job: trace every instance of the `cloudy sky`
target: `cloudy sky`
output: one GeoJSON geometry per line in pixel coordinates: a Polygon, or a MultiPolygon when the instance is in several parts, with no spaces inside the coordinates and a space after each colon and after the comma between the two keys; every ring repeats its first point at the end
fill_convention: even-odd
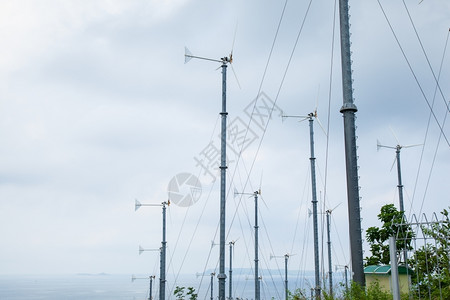
{"type": "MultiPolygon", "coordinates": [[[[235,264],[245,267],[253,265],[252,234],[254,201],[247,196],[233,198],[233,190],[250,194],[261,187],[264,203],[260,203],[260,255],[263,268],[281,268],[283,263],[268,259],[271,255],[296,254],[290,261],[292,268],[312,269],[312,219],[307,217],[311,201],[308,122],[292,118],[282,119],[280,115],[305,115],[317,109],[319,119],[328,136],[315,123],[315,142],[319,204],[321,211],[334,207],[332,232],[335,264],[349,264],[347,212],[342,114],[338,111],[342,105],[338,29],[333,29],[334,1],[291,1],[286,4],[281,1],[192,1],[188,0],[106,1],[0,1],[0,240],[0,274],[82,273],[157,273],[159,257],[154,251],[138,255],[138,245],[150,249],[159,247],[161,240],[161,207],[143,207],[134,212],[135,198],[144,203],[160,203],[168,199],[169,182],[179,174],[193,174],[201,181],[201,195],[193,205],[184,208],[172,202],[167,213],[169,277],[179,273],[191,274],[216,267],[219,247],[211,247],[211,241],[218,242],[219,184],[214,151],[219,145],[221,98],[221,63],[193,59],[184,64],[185,46],[195,55],[216,59],[233,54],[233,71],[228,67],[228,122],[240,130],[248,128],[247,141],[240,157],[235,153],[238,147],[229,140],[227,190],[227,241],[236,240],[235,264]],[[267,107],[275,108],[271,118],[267,118],[267,107]],[[250,118],[256,100],[255,114],[250,118]]],[[[450,55],[443,56],[449,30],[450,3],[438,0],[382,2],[374,1],[350,2],[354,93],[356,106],[362,224],[363,230],[378,224],[376,216],[381,206],[388,203],[398,204],[396,168],[392,168],[396,150],[384,148],[377,152],[377,140],[387,146],[419,144],[425,145],[402,149],[401,158],[407,215],[438,212],[449,205],[450,127],[446,122],[450,74],[450,55]]],[[[180,195],[186,195],[190,184],[181,186],[180,195]]]]}

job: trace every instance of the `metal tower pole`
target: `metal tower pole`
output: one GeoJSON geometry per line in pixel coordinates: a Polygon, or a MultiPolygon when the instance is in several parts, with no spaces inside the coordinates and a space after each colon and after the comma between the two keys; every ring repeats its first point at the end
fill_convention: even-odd
{"type": "Polygon", "coordinates": [[[330,224],[331,210],[327,210],[326,212],[327,230],[327,237],[328,251],[328,255],[329,275],[329,293],[331,297],[332,299],[333,297],[333,289],[332,270],[332,265],[331,248],[330,229],[330,224]]]}
{"type": "MultiPolygon", "coordinates": [[[[403,215],[405,214],[403,198],[403,187],[401,175],[401,170],[400,155],[400,151],[402,147],[403,146],[397,145],[396,148],[397,171],[398,175],[398,186],[397,184],[399,195],[399,201],[400,211],[403,215]]],[[[408,262],[407,261],[408,258],[407,249],[403,249],[404,262],[407,267],[408,262]]]]}
{"type": "Polygon", "coordinates": [[[312,195],[313,212],[314,246],[314,252],[315,274],[315,294],[316,298],[320,299],[320,291],[321,287],[320,280],[319,258],[318,231],[318,216],[317,207],[316,184],[315,166],[314,147],[314,143],[313,118],[313,114],[309,114],[310,139],[310,148],[311,156],[310,160],[311,168],[312,195]]]}
{"type": "Polygon", "coordinates": [[[227,122],[226,101],[226,79],[227,61],[223,59],[222,66],[222,97],[221,126],[221,158],[220,173],[221,173],[220,198],[220,259],[218,279],[219,283],[219,300],[225,300],[225,283],[226,279],[225,268],[225,214],[226,202],[225,204],[226,197],[225,193],[226,175],[226,126],[227,122]]]}
{"type": "Polygon", "coordinates": [[[342,77],[343,91],[343,105],[340,111],[343,115],[344,123],[345,154],[346,158],[347,190],[348,204],[350,244],[352,261],[353,281],[359,284],[363,287],[365,286],[365,279],[363,265],[363,256],[361,230],[360,203],[358,177],[357,155],[356,142],[355,113],[357,110],[353,97],[351,62],[350,42],[348,0],[339,0],[340,24],[341,52],[342,77]]]}
{"type": "Polygon", "coordinates": [[[348,294],[348,273],[347,275],[348,270],[348,266],[346,265],[344,266],[345,274],[345,283],[346,291],[348,294]]]}
{"type": "Polygon", "coordinates": [[[391,236],[390,238],[389,236],[389,248],[391,264],[391,286],[393,298],[395,300],[400,300],[400,293],[398,271],[397,259],[396,242],[395,236],[391,236]]]}
{"type": "Polygon", "coordinates": [[[403,188],[401,174],[400,154],[400,151],[402,147],[399,145],[397,145],[396,148],[396,156],[397,164],[398,182],[398,186],[397,184],[399,196],[399,202],[400,210],[403,214],[405,212],[404,208],[403,197],[403,188]]]}
{"type": "Polygon", "coordinates": [[[288,261],[289,255],[287,254],[285,254],[285,300],[288,300],[288,261]]]}
{"type": "Polygon", "coordinates": [[[153,278],[155,278],[155,276],[150,276],[150,283],[149,292],[149,296],[148,300],[152,300],[152,288],[153,278]]]}
{"type": "Polygon", "coordinates": [[[255,266],[255,300],[260,300],[260,284],[258,270],[259,259],[258,258],[258,196],[259,192],[255,190],[254,194],[255,204],[255,223],[254,227],[255,231],[255,260],[254,258],[255,266]]]}
{"type": "Polygon", "coordinates": [[[213,291],[213,279],[215,275],[215,273],[211,273],[211,283],[210,281],[211,289],[210,300],[214,300],[213,291]]]}
{"type": "Polygon", "coordinates": [[[160,292],[159,290],[160,296],[160,300],[165,300],[165,294],[166,274],[165,269],[167,268],[165,267],[166,261],[166,243],[167,245],[166,238],[166,208],[167,202],[163,202],[162,204],[163,224],[162,243],[160,259],[160,292]]]}
{"type": "Polygon", "coordinates": [[[234,243],[232,240],[230,243],[229,241],[230,250],[230,254],[229,271],[229,300],[232,300],[232,248],[234,244],[234,243]]]}

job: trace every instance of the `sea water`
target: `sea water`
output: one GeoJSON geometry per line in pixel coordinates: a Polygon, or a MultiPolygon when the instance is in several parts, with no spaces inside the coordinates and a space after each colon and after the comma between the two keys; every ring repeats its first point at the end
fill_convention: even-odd
{"type": "Polygon", "coordinates": [[[147,299],[148,293],[146,296],[148,282],[140,281],[131,282],[131,276],[127,275],[16,275],[8,276],[2,275],[0,278],[0,300],[23,300],[32,299],[61,300],[65,299],[72,300],[90,299],[94,300],[115,299],[147,299]]]}
{"type": "MultiPolygon", "coordinates": [[[[93,275],[81,274],[78,275],[0,275],[0,300],[30,300],[34,299],[57,300],[80,300],[133,299],[149,299],[149,278],[144,276],[135,276],[140,279],[132,280],[132,275],[115,275],[103,274],[93,275]]],[[[166,299],[175,299],[173,292],[176,286],[191,287],[195,288],[198,295],[198,300],[206,300],[211,298],[210,281],[210,276],[192,276],[182,275],[177,278],[177,284],[168,279],[166,286],[166,299]]],[[[235,276],[233,280],[233,294],[235,298],[246,299],[254,299],[255,284],[252,276],[235,276]]],[[[261,282],[260,288],[261,299],[284,299],[284,281],[281,277],[274,280],[267,278],[261,282]]],[[[303,280],[302,289],[308,294],[314,277],[309,274],[303,280]]],[[[159,281],[157,277],[153,282],[152,299],[159,299],[159,281]]],[[[213,278],[213,297],[217,300],[217,278],[213,278]]],[[[293,279],[288,286],[294,290],[296,285],[293,279]]],[[[226,290],[226,298],[229,292],[227,281],[226,290]]]]}

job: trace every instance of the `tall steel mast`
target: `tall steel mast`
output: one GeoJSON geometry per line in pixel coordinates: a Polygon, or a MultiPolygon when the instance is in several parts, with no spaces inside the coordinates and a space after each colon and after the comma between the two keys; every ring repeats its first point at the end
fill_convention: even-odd
{"type": "Polygon", "coordinates": [[[365,287],[365,279],[363,265],[363,256],[361,230],[360,203],[358,176],[356,137],[355,118],[355,114],[357,110],[353,97],[352,79],[351,60],[350,43],[348,0],[339,0],[340,28],[341,50],[342,79],[343,91],[343,105],[340,111],[343,115],[344,123],[344,132],[347,182],[347,193],[348,203],[349,225],[350,245],[353,276],[353,281],[365,287]]]}
{"type": "Polygon", "coordinates": [[[225,268],[225,221],[226,199],[226,193],[225,189],[226,181],[226,168],[227,170],[226,161],[226,123],[227,119],[226,104],[226,75],[228,59],[227,57],[222,59],[222,112],[220,113],[221,117],[221,160],[220,171],[221,175],[220,182],[220,258],[218,279],[219,281],[219,300],[225,300],[225,283],[226,279],[225,268]]]}
{"type": "Polygon", "coordinates": [[[313,119],[314,113],[311,113],[307,116],[309,117],[310,137],[310,152],[311,156],[310,158],[311,172],[312,194],[313,216],[314,245],[314,253],[315,275],[315,295],[317,299],[320,299],[321,290],[320,275],[319,262],[318,227],[318,215],[317,206],[316,183],[315,164],[314,149],[314,140],[313,119]]]}
{"type": "Polygon", "coordinates": [[[219,60],[195,56],[185,47],[185,64],[191,59],[194,58],[222,63],[221,67],[222,69],[222,111],[220,112],[221,118],[221,146],[220,171],[220,223],[219,234],[220,238],[219,247],[219,273],[217,276],[219,283],[218,291],[219,293],[219,300],[225,300],[225,283],[227,277],[225,273],[225,222],[226,200],[226,168],[227,170],[226,161],[226,128],[227,122],[226,101],[226,90],[227,68],[227,64],[232,62],[232,52],[229,57],[224,57],[219,60]]]}

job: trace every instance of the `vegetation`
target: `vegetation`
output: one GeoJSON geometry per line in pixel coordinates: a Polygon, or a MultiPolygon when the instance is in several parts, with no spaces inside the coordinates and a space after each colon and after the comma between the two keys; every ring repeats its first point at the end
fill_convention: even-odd
{"type": "Polygon", "coordinates": [[[309,295],[308,297],[305,291],[301,289],[296,289],[293,293],[290,291],[288,291],[288,299],[291,300],[299,300],[310,299],[309,295]]]}
{"type": "MultiPolygon", "coordinates": [[[[422,227],[423,236],[427,237],[428,243],[416,250],[414,254],[408,260],[408,266],[413,269],[412,279],[412,286],[410,294],[402,294],[400,299],[450,299],[450,235],[449,209],[441,211],[443,222],[435,223],[422,227]]],[[[371,256],[366,257],[366,265],[390,264],[389,246],[387,242],[390,236],[397,236],[397,251],[401,253],[404,249],[412,250],[413,231],[410,225],[402,225],[403,214],[396,209],[394,205],[389,204],[382,207],[378,218],[382,223],[381,227],[370,227],[366,232],[366,238],[370,246],[371,256]]],[[[325,290],[322,291],[322,299],[329,300],[383,300],[392,299],[392,294],[385,290],[377,281],[368,285],[365,289],[356,283],[352,282],[348,289],[333,297],[327,294],[325,290]]],[[[176,300],[197,300],[198,295],[192,287],[185,288],[177,286],[174,292],[176,300]]],[[[288,300],[309,300],[312,292],[298,289],[293,292],[289,292],[288,300]]]]}
{"type": "MultiPolygon", "coordinates": [[[[348,290],[344,292],[341,296],[337,296],[333,297],[329,295],[324,290],[322,293],[322,299],[329,300],[391,300],[393,297],[391,293],[384,290],[377,281],[371,284],[364,290],[359,284],[352,282],[348,290]]],[[[298,289],[293,293],[289,293],[289,300],[307,300],[311,299],[310,294],[308,295],[304,290],[298,289]]],[[[402,299],[408,299],[407,295],[402,295],[402,299]]]]}
{"type": "MultiPolygon", "coordinates": [[[[443,222],[435,223],[421,227],[423,235],[419,238],[426,237],[426,241],[425,245],[416,250],[412,256],[408,260],[408,266],[413,269],[413,273],[411,277],[412,284],[410,296],[414,299],[419,299],[423,298],[432,299],[450,299],[450,243],[449,241],[450,233],[449,210],[445,209],[441,212],[443,218],[443,222]]],[[[397,240],[396,244],[399,254],[404,250],[412,250],[412,243],[414,235],[410,225],[402,225],[403,214],[397,210],[393,204],[389,204],[382,207],[378,218],[382,223],[382,227],[371,227],[366,230],[366,238],[370,247],[371,255],[365,258],[365,265],[371,265],[390,264],[389,247],[388,240],[391,235],[396,236],[397,240]]],[[[371,298],[363,298],[358,288],[352,286],[349,297],[350,295],[354,299],[373,299],[371,298]]],[[[366,295],[370,295],[370,287],[368,287],[366,295]]],[[[375,299],[385,299],[383,298],[372,298],[375,299]]]]}
{"type": "Polygon", "coordinates": [[[366,239],[370,246],[371,256],[365,258],[365,265],[373,265],[390,264],[389,245],[388,241],[390,236],[395,236],[397,240],[396,243],[397,251],[401,252],[404,250],[412,250],[411,244],[414,233],[409,225],[399,225],[403,223],[403,212],[398,211],[393,204],[387,204],[382,207],[378,218],[382,223],[382,227],[371,227],[366,230],[366,239]]]}
{"type": "Polygon", "coordinates": [[[197,292],[196,294],[195,292],[195,288],[191,287],[186,288],[188,289],[188,290],[185,295],[185,287],[181,287],[177,286],[176,287],[173,293],[174,294],[176,299],[179,300],[184,300],[186,296],[188,300],[197,300],[198,296],[197,292]]]}
{"type": "Polygon", "coordinates": [[[443,217],[443,222],[430,224],[428,227],[422,226],[422,230],[424,234],[433,243],[427,243],[416,251],[409,261],[409,263],[414,269],[415,273],[412,277],[413,289],[413,294],[418,297],[436,299],[450,299],[450,241],[449,243],[450,232],[449,211],[445,209],[441,213],[443,217]]]}

